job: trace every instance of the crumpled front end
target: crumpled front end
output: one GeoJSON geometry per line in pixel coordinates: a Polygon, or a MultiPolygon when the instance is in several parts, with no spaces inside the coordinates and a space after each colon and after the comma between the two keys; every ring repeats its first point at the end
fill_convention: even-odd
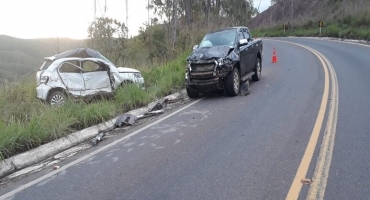
{"type": "Polygon", "coordinates": [[[224,57],[216,57],[206,60],[188,59],[188,61],[185,78],[185,82],[187,87],[195,89],[204,90],[216,90],[223,89],[224,85],[224,79],[230,71],[232,71],[234,67],[239,60],[239,56],[232,50],[231,53],[224,57]]]}

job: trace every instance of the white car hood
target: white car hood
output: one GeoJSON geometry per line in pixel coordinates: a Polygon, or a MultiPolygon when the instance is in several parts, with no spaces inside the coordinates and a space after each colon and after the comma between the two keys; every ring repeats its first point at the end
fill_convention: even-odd
{"type": "Polygon", "coordinates": [[[119,67],[117,68],[120,73],[139,73],[141,72],[137,70],[132,68],[123,67],[119,67]]]}

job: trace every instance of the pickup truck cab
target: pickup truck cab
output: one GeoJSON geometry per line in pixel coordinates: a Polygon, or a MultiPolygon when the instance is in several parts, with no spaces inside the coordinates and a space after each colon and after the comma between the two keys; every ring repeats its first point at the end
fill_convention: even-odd
{"type": "Polygon", "coordinates": [[[205,36],[199,45],[194,46],[193,51],[187,59],[187,66],[185,78],[185,82],[187,93],[190,98],[194,98],[198,97],[199,93],[223,91],[229,96],[235,96],[239,94],[240,90],[240,84],[250,79],[254,81],[259,81],[261,77],[262,65],[262,55],[263,45],[261,39],[253,39],[249,30],[247,27],[233,27],[219,30],[206,34],[205,36]]]}

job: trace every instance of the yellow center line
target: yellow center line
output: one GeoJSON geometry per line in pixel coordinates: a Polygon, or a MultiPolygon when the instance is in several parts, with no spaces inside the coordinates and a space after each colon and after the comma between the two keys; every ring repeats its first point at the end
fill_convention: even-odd
{"type": "Polygon", "coordinates": [[[329,71],[331,75],[331,100],[327,122],[326,129],[324,133],[324,136],[317,162],[315,170],[313,179],[315,180],[311,186],[308,193],[307,198],[308,200],[324,199],[324,196],[328,178],[333,151],[334,145],[337,122],[339,98],[338,84],[336,74],[333,67],[329,61],[325,58],[324,58],[327,63],[329,67],[329,71]]]}
{"type": "Polygon", "coordinates": [[[301,179],[305,179],[310,164],[314,153],[321,130],[323,121],[324,121],[325,113],[327,106],[329,91],[329,78],[328,69],[326,64],[322,58],[315,52],[310,51],[318,57],[324,69],[325,79],[324,87],[324,91],[321,103],[319,112],[310,138],[303,157],[299,166],[296,174],[292,184],[288,193],[286,197],[287,200],[291,200],[298,199],[302,186],[301,179]]]}
{"type": "Polygon", "coordinates": [[[333,150],[336,127],[338,111],[338,101],[339,99],[337,78],[333,67],[327,58],[317,51],[309,47],[295,43],[285,41],[275,40],[273,41],[283,42],[299,46],[308,50],[314,54],[320,61],[324,70],[325,81],[324,84],[324,91],[318,115],[306,149],[286,198],[288,200],[293,200],[298,199],[302,186],[301,180],[306,178],[307,172],[313,157],[314,152],[318,141],[328,104],[330,85],[331,83],[331,101],[328,112],[328,118],[324,134],[324,138],[321,147],[314,174],[313,182],[311,185],[307,199],[323,199],[328,178],[332,154],[333,150]]]}

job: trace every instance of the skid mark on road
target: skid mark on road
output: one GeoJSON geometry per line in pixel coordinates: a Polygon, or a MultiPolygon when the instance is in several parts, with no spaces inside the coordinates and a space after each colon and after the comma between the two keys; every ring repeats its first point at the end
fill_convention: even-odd
{"type": "MultiPolygon", "coordinates": [[[[157,130],[162,134],[172,133],[177,131],[182,128],[189,126],[187,125],[182,121],[181,121],[174,124],[170,124],[158,125],[151,128],[153,130],[157,130]]],[[[155,134],[151,136],[149,137],[151,138],[159,138],[160,136],[160,134],[155,134]]]]}
{"type": "MultiPolygon", "coordinates": [[[[178,117],[179,116],[180,117],[184,115],[192,115],[201,114],[200,122],[201,121],[202,121],[206,119],[211,115],[213,114],[208,110],[204,109],[202,110],[192,110],[185,112],[179,113],[178,117]]],[[[198,119],[193,118],[193,122],[194,121],[200,120],[198,119]]]]}
{"type": "Polygon", "coordinates": [[[126,143],[122,146],[126,147],[129,147],[135,145],[135,143],[133,142],[128,142],[130,143],[126,143]]]}
{"type": "Polygon", "coordinates": [[[93,161],[88,163],[90,165],[96,164],[102,162],[100,161],[93,161]]]}
{"type": "Polygon", "coordinates": [[[134,150],[134,148],[131,148],[127,150],[128,153],[134,150]]]}
{"type": "Polygon", "coordinates": [[[120,149],[112,149],[114,150],[110,150],[109,153],[113,153],[117,151],[120,151],[120,149]]]}
{"type": "Polygon", "coordinates": [[[159,138],[162,136],[159,134],[155,134],[150,137],[151,138],[155,138],[153,139],[159,138]]]}

